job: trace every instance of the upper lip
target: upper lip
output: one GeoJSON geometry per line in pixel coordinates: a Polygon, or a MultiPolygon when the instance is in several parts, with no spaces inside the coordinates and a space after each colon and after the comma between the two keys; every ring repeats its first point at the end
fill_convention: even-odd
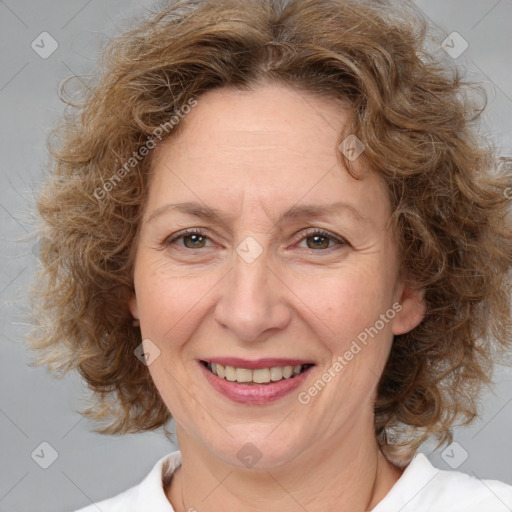
{"type": "Polygon", "coordinates": [[[203,359],[202,360],[207,362],[219,364],[223,366],[230,366],[238,368],[255,369],[290,366],[294,366],[308,364],[315,364],[310,361],[311,360],[283,358],[263,358],[255,360],[249,360],[241,358],[231,357],[212,357],[203,359]]]}

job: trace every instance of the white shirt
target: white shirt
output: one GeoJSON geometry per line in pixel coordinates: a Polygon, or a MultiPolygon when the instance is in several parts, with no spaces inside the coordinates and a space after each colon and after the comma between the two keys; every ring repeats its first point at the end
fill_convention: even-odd
{"type": "MultiPolygon", "coordinates": [[[[512,486],[493,480],[481,480],[460,472],[439,470],[434,467],[423,453],[417,453],[402,475],[388,493],[371,512],[512,512],[512,486]]],[[[175,512],[165,494],[163,480],[169,481],[172,474],[181,464],[181,455],[178,450],[161,458],[141,483],[111,498],[90,505],[75,512],[150,512],[175,512]]]]}

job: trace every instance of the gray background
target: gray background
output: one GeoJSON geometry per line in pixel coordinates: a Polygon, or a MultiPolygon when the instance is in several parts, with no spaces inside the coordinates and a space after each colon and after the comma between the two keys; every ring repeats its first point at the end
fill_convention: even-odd
{"type": "MultiPolygon", "coordinates": [[[[152,2],[81,0],[56,1],[0,0],[1,63],[0,67],[1,155],[0,217],[1,223],[0,330],[2,343],[0,405],[1,466],[0,471],[0,511],[60,512],[69,511],[115,494],[137,483],[147,474],[158,458],[175,449],[161,433],[148,433],[118,437],[91,433],[89,423],[74,411],[83,406],[84,386],[75,374],[56,381],[43,367],[28,367],[30,356],[22,343],[27,330],[27,287],[34,275],[37,259],[33,252],[34,240],[29,209],[37,192],[47,158],[45,146],[48,130],[60,116],[64,106],[57,96],[58,83],[69,74],[87,74],[94,69],[98,50],[107,38],[130,24],[152,2]],[[42,59],[30,45],[43,32],[48,32],[58,43],[57,51],[42,59]],[[46,440],[58,454],[56,460],[45,470],[30,456],[46,440]]],[[[444,52],[440,45],[445,37],[456,30],[470,46],[455,62],[466,68],[468,78],[484,83],[490,97],[484,128],[504,152],[512,154],[512,0],[487,0],[471,1],[423,0],[416,3],[437,27],[437,51],[444,52]]],[[[510,437],[512,418],[512,370],[499,366],[494,389],[483,396],[482,418],[471,427],[455,431],[455,445],[434,452],[429,445],[422,449],[437,467],[444,469],[454,468],[484,478],[499,479],[512,485],[512,441],[510,437]]],[[[46,458],[52,450],[43,448],[46,458]]]]}

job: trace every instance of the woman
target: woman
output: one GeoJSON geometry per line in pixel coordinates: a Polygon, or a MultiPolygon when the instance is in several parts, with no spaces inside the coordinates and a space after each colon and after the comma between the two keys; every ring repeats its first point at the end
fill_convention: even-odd
{"type": "Polygon", "coordinates": [[[510,312],[512,233],[507,195],[512,177],[495,171],[501,162],[472,128],[480,111],[462,99],[466,85],[422,50],[426,26],[406,4],[393,8],[380,2],[331,1],[209,0],[175,2],[111,43],[104,54],[104,71],[74,118],[67,118],[52,175],[39,198],[39,212],[44,220],[43,271],[35,294],[40,313],[54,321],[30,343],[43,354],[39,360],[61,371],[77,369],[99,399],[99,406],[84,413],[102,424],[98,431],[112,434],[156,429],[174,417],[180,450],[162,458],[143,482],[122,494],[87,507],[83,511],[347,510],[354,511],[498,511],[512,508],[512,486],[436,469],[416,450],[428,437],[449,443],[453,422],[473,420],[480,386],[489,379],[491,358],[511,345],[510,312]]]}

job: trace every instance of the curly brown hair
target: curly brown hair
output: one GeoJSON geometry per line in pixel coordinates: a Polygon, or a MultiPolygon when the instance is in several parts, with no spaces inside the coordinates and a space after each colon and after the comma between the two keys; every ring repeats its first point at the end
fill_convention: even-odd
{"type": "Polygon", "coordinates": [[[413,6],[404,3],[395,8],[386,2],[348,0],[176,0],[112,40],[102,53],[101,68],[80,104],[69,110],[57,130],[58,140],[50,145],[53,167],[38,199],[42,268],[33,293],[34,314],[41,322],[27,340],[38,356],[34,364],[45,364],[60,376],[76,368],[98,400],[96,404],[80,412],[99,422],[96,432],[115,434],[163,428],[171,416],[152,381],[148,368],[132,355],[141,341],[140,329],[133,325],[126,301],[133,290],[133,267],[139,227],[150,176],[152,151],[141,154],[141,147],[178,133],[186,119],[162,134],[162,127],[207,91],[225,86],[247,90],[264,81],[281,82],[319,96],[349,101],[353,114],[353,131],[364,144],[367,162],[388,184],[404,277],[425,291],[426,315],[417,328],[394,338],[391,353],[380,382],[375,410],[375,431],[384,453],[398,465],[408,460],[423,441],[432,435],[442,442],[451,440],[451,429],[457,420],[467,423],[477,415],[477,398],[483,383],[488,383],[497,352],[510,346],[512,330],[511,312],[512,226],[507,191],[512,184],[512,176],[500,167],[511,160],[501,157],[479,131],[477,122],[485,105],[485,92],[462,79],[460,73],[425,50],[429,26],[413,6]],[[397,445],[386,441],[385,431],[394,430],[406,434],[397,445]],[[481,105],[469,100],[468,92],[480,91],[481,105]]]}

